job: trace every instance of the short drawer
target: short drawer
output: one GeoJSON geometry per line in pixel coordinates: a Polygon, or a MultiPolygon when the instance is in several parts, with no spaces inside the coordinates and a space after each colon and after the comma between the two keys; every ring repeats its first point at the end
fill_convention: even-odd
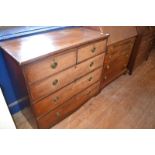
{"type": "Polygon", "coordinates": [[[37,60],[36,62],[29,64],[24,67],[24,73],[28,82],[28,83],[32,83],[37,81],[54,74],[59,72],[67,68],[76,64],[76,52],[75,50],[71,50],[71,51],[66,52],[68,53],[52,56],[50,56],[41,60],[37,60]]]}
{"type": "Polygon", "coordinates": [[[53,94],[49,96],[34,104],[32,104],[33,110],[36,116],[38,117],[42,115],[47,113],[49,111],[64,103],[64,102],[68,100],[75,95],[88,87],[94,83],[100,80],[101,78],[102,68],[100,68],[92,72],[78,80],[71,84],[65,87],[53,94]]]}
{"type": "Polygon", "coordinates": [[[104,57],[105,54],[104,53],[100,55],[99,55],[84,62],[76,66],[70,68],[57,74],[50,77],[46,79],[33,84],[29,86],[30,90],[29,93],[30,91],[32,101],[34,101],[54,92],[72,82],[78,78],[96,69],[97,68],[101,67],[103,65],[104,57]]]}
{"type": "Polygon", "coordinates": [[[89,99],[95,95],[99,92],[99,89],[100,83],[98,82],[96,83],[85,90],[83,91],[79,94],[67,101],[66,103],[50,112],[44,116],[37,120],[39,128],[49,128],[63,119],[73,112],[83,104],[89,99]]]}
{"type": "Polygon", "coordinates": [[[99,54],[105,51],[106,51],[106,40],[101,40],[103,41],[100,41],[86,45],[78,48],[78,63],[83,61],[94,56],[99,54]]]}

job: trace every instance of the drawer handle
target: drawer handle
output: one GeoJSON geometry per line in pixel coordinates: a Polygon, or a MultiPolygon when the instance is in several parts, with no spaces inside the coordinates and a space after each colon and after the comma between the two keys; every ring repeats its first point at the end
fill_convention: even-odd
{"type": "Polygon", "coordinates": [[[108,65],[105,67],[108,69],[110,69],[110,66],[108,65]]]}
{"type": "Polygon", "coordinates": [[[55,86],[56,84],[57,86],[58,80],[58,79],[55,79],[52,84],[55,86]]]}
{"type": "Polygon", "coordinates": [[[57,62],[53,62],[51,65],[51,68],[54,69],[57,67],[58,63],[57,62]]]}
{"type": "Polygon", "coordinates": [[[95,46],[94,49],[93,47],[91,51],[93,54],[96,50],[95,46]]]}
{"type": "Polygon", "coordinates": [[[94,78],[91,77],[87,80],[90,81],[94,78]]]}
{"type": "Polygon", "coordinates": [[[56,96],[53,100],[55,104],[59,99],[58,95],[57,98],[56,96]]]}
{"type": "Polygon", "coordinates": [[[92,67],[94,64],[94,62],[91,62],[89,66],[92,67]]]}
{"type": "Polygon", "coordinates": [[[60,112],[56,112],[56,115],[58,119],[62,116],[61,115],[60,112]]]}

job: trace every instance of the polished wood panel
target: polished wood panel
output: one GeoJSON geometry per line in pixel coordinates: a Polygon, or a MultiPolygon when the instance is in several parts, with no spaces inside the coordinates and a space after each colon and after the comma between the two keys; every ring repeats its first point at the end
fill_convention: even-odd
{"type": "Polygon", "coordinates": [[[61,88],[74,81],[84,75],[90,72],[99,67],[103,66],[103,62],[105,53],[102,54],[97,56],[86,61],[68,69],[68,70],[63,71],[46,79],[35,83],[29,86],[30,89],[31,99],[35,101],[36,100],[43,97],[48,95],[48,94],[52,93],[61,88]],[[68,77],[70,78],[67,78],[68,77]]]}
{"type": "MultiPolygon", "coordinates": [[[[101,91],[101,93],[94,97],[65,119],[59,123],[52,127],[52,129],[96,129],[116,129],[114,128],[121,129],[155,129],[155,94],[154,96],[155,88],[155,48],[150,54],[148,61],[145,62],[135,70],[131,77],[127,74],[122,76],[110,84],[101,91]]],[[[13,115],[14,120],[18,129],[29,129],[36,128],[36,123],[34,118],[31,113],[30,108],[25,108],[24,110],[17,113],[13,115]]]]}
{"type": "Polygon", "coordinates": [[[155,38],[154,33],[155,35],[155,29],[154,29],[149,26],[138,26],[136,27],[138,34],[138,35],[136,39],[135,45],[131,56],[130,59],[128,67],[129,68],[129,72],[131,75],[134,69],[135,69],[147,60],[149,56],[150,52],[153,47],[153,42],[155,38]]]}
{"type": "Polygon", "coordinates": [[[93,31],[88,29],[82,28],[78,27],[80,28],[71,28],[49,32],[31,36],[16,39],[3,42],[0,43],[0,46],[12,57],[20,64],[26,64],[38,59],[51,55],[55,53],[59,52],[76,47],[77,46],[81,45],[97,40],[107,38],[108,36],[104,34],[100,34],[100,32],[93,31]]]}
{"type": "Polygon", "coordinates": [[[137,36],[137,31],[135,26],[89,26],[91,27],[86,27],[86,28],[98,31],[104,33],[104,34],[109,33],[110,35],[109,39],[108,40],[108,45],[114,44],[114,43],[122,41],[127,39],[133,37],[137,36]]]}
{"type": "MultiPolygon", "coordinates": [[[[27,88],[31,106],[36,119],[38,123],[39,127],[41,127],[38,120],[42,119],[46,115],[56,109],[61,110],[61,106],[64,106],[66,102],[86,89],[98,81],[101,83],[101,77],[103,69],[103,63],[106,49],[108,34],[101,34],[97,32],[83,28],[72,28],[70,29],[58,30],[58,31],[46,33],[29,37],[22,38],[4,42],[1,45],[5,53],[9,57],[14,60],[18,67],[16,68],[21,72],[23,78],[22,82],[26,84],[26,88],[27,88]],[[93,50],[91,54],[90,53],[89,48],[86,48],[84,52],[80,52],[81,56],[83,57],[83,61],[79,61],[78,53],[80,48],[91,46],[92,44],[93,50]]],[[[55,120],[54,115],[47,123],[51,126],[55,120]]],[[[66,111],[64,111],[64,114],[69,113],[67,112],[70,107],[65,107],[66,111]]],[[[100,89],[100,85],[98,85],[98,90],[100,89]]],[[[59,117],[59,121],[63,118],[59,117]]],[[[15,72],[14,68],[12,71],[15,72]]],[[[17,79],[17,80],[21,77],[18,77],[17,79]]]]}
{"type": "Polygon", "coordinates": [[[79,94],[68,101],[60,107],[56,109],[53,111],[52,111],[43,117],[39,119],[38,120],[39,128],[50,128],[50,127],[58,122],[63,119],[71,113],[73,112],[85,102],[91,97],[95,95],[99,92],[99,85],[100,83],[99,82],[95,84],[85,90],[79,94]]]}
{"type": "Polygon", "coordinates": [[[129,61],[132,54],[132,50],[134,46],[135,42],[135,38],[137,37],[137,31],[136,27],[132,26],[100,26],[98,27],[91,26],[85,28],[91,29],[95,31],[99,31],[102,35],[102,33],[106,33],[110,34],[110,37],[108,39],[108,44],[107,42],[108,48],[108,50],[106,54],[104,62],[105,66],[103,72],[103,76],[102,87],[103,87],[115,79],[122,74],[126,72],[127,72],[128,66],[129,61]],[[108,72],[107,73],[106,68],[108,68],[108,72]],[[117,64],[118,62],[118,66],[117,64]],[[125,56],[122,56],[123,55],[125,56]]]}
{"type": "MultiPolygon", "coordinates": [[[[126,67],[127,66],[126,62],[122,61],[121,62],[121,58],[120,60],[116,61],[118,60],[113,61],[113,63],[109,64],[104,66],[104,69],[102,79],[103,77],[102,83],[102,87],[104,87],[108,84],[114,80],[122,74],[127,70],[126,67]]],[[[123,59],[124,61],[124,58],[123,59]]]]}
{"type": "Polygon", "coordinates": [[[88,87],[99,80],[100,80],[102,69],[103,68],[100,68],[92,72],[71,84],[67,86],[55,93],[36,103],[32,105],[34,113],[38,117],[57,107],[62,104],[66,101],[70,99],[70,98],[88,87]]]}
{"type": "Polygon", "coordinates": [[[25,76],[27,79],[28,83],[32,83],[42,79],[50,76],[63,70],[72,66],[76,64],[76,51],[74,50],[70,50],[72,51],[69,51],[65,54],[64,54],[48,57],[42,60],[33,63],[27,64],[29,65],[24,66],[24,72],[25,76]]]}
{"type": "Polygon", "coordinates": [[[154,93],[155,91],[155,50],[153,50],[150,55],[149,59],[136,69],[132,76],[130,76],[127,74],[119,78],[103,89],[101,93],[91,100],[85,104],[77,111],[71,115],[63,121],[53,127],[54,129],[59,128],[85,128],[83,129],[92,128],[104,128],[132,129],[136,128],[137,129],[155,129],[155,103],[154,105],[155,97],[154,93]]]}
{"type": "Polygon", "coordinates": [[[97,55],[101,53],[106,51],[106,40],[103,41],[102,39],[101,41],[94,43],[83,46],[79,48],[78,49],[78,57],[77,59],[78,63],[83,61],[87,59],[97,55]]]}
{"type": "Polygon", "coordinates": [[[109,83],[127,71],[127,67],[132,50],[132,49],[134,45],[135,37],[128,39],[114,44],[109,46],[108,47],[108,51],[105,57],[104,64],[102,80],[102,88],[106,86],[109,83]]]}
{"type": "Polygon", "coordinates": [[[110,26],[106,27],[101,28],[103,29],[103,32],[107,32],[112,35],[111,36],[110,38],[109,36],[108,45],[109,45],[113,44],[117,42],[125,40],[129,38],[135,37],[137,34],[136,30],[134,26],[115,26],[117,27],[112,26],[108,27],[110,26]]]}

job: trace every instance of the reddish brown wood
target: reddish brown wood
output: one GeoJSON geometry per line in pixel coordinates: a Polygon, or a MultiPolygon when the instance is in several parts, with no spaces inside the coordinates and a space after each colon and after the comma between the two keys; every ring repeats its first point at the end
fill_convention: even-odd
{"type": "Polygon", "coordinates": [[[34,101],[50,94],[53,93],[58,90],[74,81],[88,73],[98,68],[103,66],[103,62],[105,53],[103,53],[84,62],[74,66],[68,69],[50,77],[45,80],[42,80],[31,85],[30,86],[30,92],[31,96],[34,101]],[[67,78],[68,77],[70,78],[67,78]]]}
{"type": "Polygon", "coordinates": [[[39,126],[39,128],[50,128],[50,127],[66,117],[67,116],[73,112],[83,104],[90,98],[97,94],[99,91],[99,85],[100,83],[99,82],[95,84],[83,91],[79,94],[69,100],[64,104],[58,108],[57,108],[38,120],[39,126]]]}
{"type": "Polygon", "coordinates": [[[101,32],[102,33],[109,33],[110,35],[110,37],[108,39],[108,49],[105,57],[104,64],[103,74],[102,83],[102,88],[109,83],[115,79],[119,76],[127,71],[127,67],[133,47],[135,42],[135,38],[137,34],[136,27],[130,26],[104,26],[96,27],[90,26],[92,27],[86,27],[86,28],[101,32]]]}
{"type": "MultiPolygon", "coordinates": [[[[21,69],[20,68],[19,64],[11,57],[6,53],[3,50],[5,60],[7,63],[7,68],[10,76],[11,82],[13,86],[13,90],[19,90],[21,91],[17,93],[20,93],[22,95],[27,95],[27,91],[25,82],[23,74],[21,69]]],[[[14,91],[15,93],[18,91],[14,91]]],[[[19,94],[16,95],[19,96],[19,94]]]]}
{"type": "Polygon", "coordinates": [[[109,83],[115,79],[123,73],[125,73],[127,71],[127,67],[129,59],[131,54],[135,39],[135,37],[133,38],[131,38],[124,41],[119,42],[115,44],[108,46],[108,52],[105,57],[103,72],[103,74],[102,87],[106,86],[109,83]]]}
{"type": "Polygon", "coordinates": [[[68,100],[73,96],[77,94],[99,80],[101,75],[102,68],[100,68],[98,69],[74,82],[55,93],[34,104],[32,105],[35,112],[35,115],[38,117],[48,112],[61,105],[66,101],[68,100]]]}
{"type": "Polygon", "coordinates": [[[107,38],[107,35],[103,34],[101,34],[98,32],[83,28],[70,28],[62,30],[61,30],[45,33],[27,37],[19,38],[20,39],[11,40],[0,43],[0,46],[12,57],[20,64],[26,64],[40,58],[46,57],[46,56],[54,54],[54,53],[62,51],[73,48],[77,46],[81,45],[97,40],[107,38]]]}
{"type": "Polygon", "coordinates": [[[45,59],[39,60],[24,66],[23,69],[25,75],[27,79],[27,80],[30,84],[39,80],[41,80],[52,75],[64,70],[70,67],[75,65],[76,63],[76,50],[67,50],[69,51],[64,51],[66,52],[65,54],[61,54],[44,58],[45,59]],[[53,66],[54,65],[56,66],[53,66]]]}
{"type": "Polygon", "coordinates": [[[88,44],[79,48],[78,49],[78,61],[77,59],[78,63],[79,63],[85,60],[95,56],[106,51],[106,40],[103,41],[102,39],[101,41],[95,42],[92,44],[88,44]]]}
{"type": "MultiPolygon", "coordinates": [[[[31,105],[34,114],[35,114],[38,125],[40,127],[46,128],[59,121],[78,108],[85,100],[90,98],[92,93],[90,92],[85,96],[79,96],[78,99],[74,97],[98,81],[98,87],[91,91],[96,93],[100,89],[101,77],[103,68],[103,64],[106,48],[107,39],[109,35],[100,34],[99,32],[94,31],[83,28],[72,28],[74,29],[69,29],[52,32],[47,33],[30,37],[22,38],[4,42],[1,45],[6,55],[13,60],[17,67],[16,69],[12,68],[12,72],[16,72],[16,70],[20,72],[17,77],[17,81],[22,77],[21,82],[26,85],[28,92],[31,105]],[[87,46],[95,47],[95,54],[90,53],[89,49],[85,49],[83,52],[79,52],[80,49],[87,46]],[[58,115],[57,111],[62,113],[63,118],[57,119],[58,115]],[[75,102],[75,105],[65,104],[72,98],[72,103],[75,102]],[[79,53],[82,59],[79,59],[79,53]]],[[[8,59],[8,64],[11,65],[8,59]]]]}
{"type": "Polygon", "coordinates": [[[101,32],[103,32],[105,35],[106,33],[110,34],[110,36],[108,40],[108,45],[109,45],[125,40],[132,37],[137,36],[137,32],[135,27],[133,26],[102,26],[98,27],[100,26],[95,27],[91,26],[89,27],[85,27],[91,29],[101,32]]]}
{"type": "Polygon", "coordinates": [[[131,75],[133,71],[133,70],[140,65],[145,61],[148,59],[149,54],[153,47],[153,42],[155,38],[155,29],[148,26],[139,26],[137,27],[136,27],[138,34],[135,44],[132,54],[130,58],[129,64],[128,66],[130,73],[131,75]]]}

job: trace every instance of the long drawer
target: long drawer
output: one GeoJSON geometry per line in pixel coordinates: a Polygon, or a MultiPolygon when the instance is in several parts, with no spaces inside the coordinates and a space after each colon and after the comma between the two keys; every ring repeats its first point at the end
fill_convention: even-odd
{"type": "Polygon", "coordinates": [[[129,58],[134,44],[135,38],[131,38],[131,39],[126,40],[128,41],[123,41],[119,43],[117,43],[108,47],[108,51],[105,57],[105,61],[103,61],[107,64],[115,60],[116,59],[120,58],[118,57],[122,55],[129,58]],[[123,44],[124,43],[126,44],[123,44]]]}
{"type": "Polygon", "coordinates": [[[103,65],[104,55],[106,54],[102,53],[104,54],[99,55],[84,62],[76,66],[70,68],[62,72],[52,76],[46,79],[33,84],[29,86],[30,89],[31,99],[34,101],[43,97],[49,94],[53,93],[61,88],[74,81],[80,77],[96,69],[97,68],[101,67],[103,65]]]}
{"type": "Polygon", "coordinates": [[[47,114],[43,117],[37,120],[39,127],[40,128],[49,128],[53,125],[60,121],[73,112],[78,108],[85,102],[93,96],[97,94],[99,91],[99,87],[100,83],[98,82],[94,84],[85,90],[83,91],[79,94],[67,101],[66,103],[52,111],[47,114]]]}
{"type": "Polygon", "coordinates": [[[78,80],[71,84],[65,87],[53,94],[32,105],[34,113],[38,117],[44,114],[62,104],[73,96],[85,89],[94,83],[100,80],[102,71],[102,67],[92,72],[78,80]]]}
{"type": "Polygon", "coordinates": [[[24,73],[26,78],[29,83],[32,83],[37,81],[54,74],[59,72],[67,68],[76,64],[76,50],[72,50],[68,51],[66,52],[68,53],[56,55],[54,56],[50,56],[46,58],[42,59],[44,60],[37,61],[33,63],[29,64],[24,67],[24,73]]]}
{"type": "Polygon", "coordinates": [[[97,42],[86,45],[83,46],[78,48],[78,59],[77,57],[78,61],[77,59],[78,63],[79,63],[89,58],[94,57],[94,56],[104,52],[105,50],[106,52],[106,40],[101,40],[103,41],[97,41],[97,42]]]}

